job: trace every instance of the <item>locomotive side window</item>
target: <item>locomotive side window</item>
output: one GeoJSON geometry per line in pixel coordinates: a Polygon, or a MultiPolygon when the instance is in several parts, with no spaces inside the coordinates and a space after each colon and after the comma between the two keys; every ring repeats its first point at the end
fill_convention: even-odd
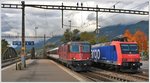
{"type": "Polygon", "coordinates": [[[137,54],[138,52],[138,46],[135,44],[121,44],[121,49],[123,54],[137,54]]]}
{"type": "Polygon", "coordinates": [[[79,45],[77,44],[73,44],[71,45],[70,46],[70,51],[73,52],[79,52],[79,45]]]}

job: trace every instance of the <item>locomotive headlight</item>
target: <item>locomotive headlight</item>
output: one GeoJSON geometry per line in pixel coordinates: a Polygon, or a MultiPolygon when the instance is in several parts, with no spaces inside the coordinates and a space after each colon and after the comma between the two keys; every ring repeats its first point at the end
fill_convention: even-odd
{"type": "Polygon", "coordinates": [[[71,59],[76,60],[75,56],[74,58],[71,59]]]}

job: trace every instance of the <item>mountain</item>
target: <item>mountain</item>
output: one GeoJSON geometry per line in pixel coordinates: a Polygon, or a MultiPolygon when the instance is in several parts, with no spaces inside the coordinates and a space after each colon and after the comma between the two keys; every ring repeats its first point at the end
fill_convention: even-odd
{"type": "MultiPolygon", "coordinates": [[[[46,44],[51,43],[57,45],[61,45],[63,43],[60,41],[63,36],[55,36],[49,39],[46,39],[45,45],[46,44]]],[[[32,47],[35,47],[36,49],[40,49],[44,47],[44,41],[38,41],[40,42],[36,43],[32,46],[26,46],[27,49],[26,50],[28,51],[32,49],[32,47]]],[[[14,49],[19,50],[21,49],[21,46],[19,46],[14,49]]]]}
{"type": "MultiPolygon", "coordinates": [[[[137,29],[139,29],[144,32],[148,37],[149,33],[149,21],[141,21],[139,22],[134,24],[126,25],[120,25],[122,24],[117,25],[109,26],[101,28],[99,30],[100,33],[98,34],[99,38],[101,36],[107,36],[109,40],[111,40],[117,36],[120,35],[122,35],[126,29],[130,29],[128,30],[133,34],[135,33],[137,29]]],[[[46,40],[46,44],[50,43],[54,44],[58,46],[62,44],[61,39],[63,36],[64,35],[59,35],[61,36],[55,36],[51,38],[46,40]]],[[[37,48],[35,49],[39,49],[43,48],[44,44],[44,41],[41,41],[37,43],[36,42],[34,46],[25,46],[29,49],[26,50],[29,50],[33,47],[37,48]]],[[[18,49],[20,49],[20,47],[15,48],[18,49]]]]}
{"type": "Polygon", "coordinates": [[[46,41],[46,44],[50,43],[54,44],[58,46],[62,44],[64,42],[61,42],[61,38],[64,36],[62,35],[58,36],[56,36],[51,38],[46,41]]]}
{"type": "Polygon", "coordinates": [[[110,41],[112,39],[119,35],[122,35],[126,29],[130,29],[129,30],[133,35],[135,33],[137,29],[139,29],[144,32],[148,37],[149,33],[149,21],[141,21],[139,22],[134,24],[126,25],[120,25],[122,24],[110,26],[101,28],[100,27],[98,36],[107,36],[110,41]]]}

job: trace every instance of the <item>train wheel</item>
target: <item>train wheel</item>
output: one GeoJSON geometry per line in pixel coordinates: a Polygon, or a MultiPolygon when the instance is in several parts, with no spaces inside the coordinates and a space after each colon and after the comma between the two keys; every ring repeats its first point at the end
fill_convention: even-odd
{"type": "Polygon", "coordinates": [[[115,70],[116,72],[120,72],[120,67],[119,66],[115,66],[115,70]]]}
{"type": "Polygon", "coordinates": [[[65,65],[69,68],[70,68],[70,65],[68,64],[65,65]]]}

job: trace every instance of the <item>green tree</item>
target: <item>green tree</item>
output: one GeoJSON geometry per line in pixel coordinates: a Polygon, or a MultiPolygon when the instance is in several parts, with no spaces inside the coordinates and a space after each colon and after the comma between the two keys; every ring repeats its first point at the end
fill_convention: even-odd
{"type": "Polygon", "coordinates": [[[80,35],[80,40],[83,41],[87,41],[92,44],[95,44],[96,42],[96,35],[94,33],[82,32],[80,35]]]}
{"type": "Polygon", "coordinates": [[[70,41],[71,39],[71,33],[69,29],[66,29],[66,30],[63,35],[63,38],[60,40],[65,43],[66,43],[70,41]]]}
{"type": "Polygon", "coordinates": [[[80,39],[79,31],[80,32],[78,29],[74,29],[72,33],[72,37],[71,40],[74,41],[79,41],[80,39]]]}
{"type": "Polygon", "coordinates": [[[72,33],[70,30],[71,29],[66,29],[66,30],[63,35],[63,38],[60,40],[63,41],[65,43],[69,42],[70,41],[79,41],[80,39],[79,33],[80,31],[78,29],[74,29],[72,33]]]}
{"type": "Polygon", "coordinates": [[[7,49],[9,44],[8,43],[5,39],[3,39],[1,40],[2,50],[1,49],[2,53],[3,54],[6,49],[7,49]]]}
{"type": "Polygon", "coordinates": [[[107,36],[102,36],[98,38],[98,42],[101,43],[108,42],[109,41],[107,36]]]}

